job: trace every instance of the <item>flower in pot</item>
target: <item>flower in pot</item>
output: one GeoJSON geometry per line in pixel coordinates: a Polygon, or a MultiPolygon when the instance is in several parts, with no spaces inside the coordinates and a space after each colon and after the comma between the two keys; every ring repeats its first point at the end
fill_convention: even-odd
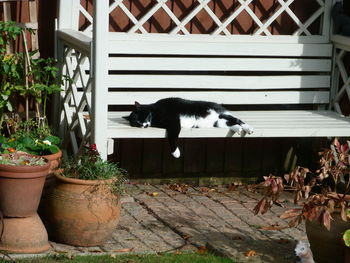
{"type": "Polygon", "coordinates": [[[34,156],[23,153],[16,152],[9,154],[4,154],[0,156],[0,211],[2,211],[3,215],[7,217],[26,217],[36,214],[46,175],[49,173],[50,164],[46,158],[34,156]]]}
{"type": "Polygon", "coordinates": [[[95,145],[86,147],[78,158],[65,161],[61,164],[62,169],[56,173],[57,183],[53,188],[46,206],[47,216],[46,224],[50,238],[58,242],[78,246],[94,246],[103,244],[111,235],[119,222],[120,212],[121,207],[119,194],[123,191],[125,179],[125,171],[121,169],[114,163],[101,159],[95,145]]]}
{"type": "Polygon", "coordinates": [[[284,212],[280,217],[285,219],[289,219],[289,226],[293,227],[305,221],[307,235],[316,262],[344,262],[344,244],[342,238],[345,230],[350,228],[350,222],[347,221],[350,210],[350,145],[348,141],[342,143],[336,138],[329,147],[320,152],[319,169],[313,172],[306,168],[297,166],[290,174],[285,174],[283,178],[274,176],[265,177],[265,181],[254,187],[262,189],[263,197],[254,208],[256,214],[260,213],[264,214],[271,208],[273,204],[281,205],[279,202],[279,197],[284,190],[292,190],[294,193],[294,201],[299,207],[284,212]]]}

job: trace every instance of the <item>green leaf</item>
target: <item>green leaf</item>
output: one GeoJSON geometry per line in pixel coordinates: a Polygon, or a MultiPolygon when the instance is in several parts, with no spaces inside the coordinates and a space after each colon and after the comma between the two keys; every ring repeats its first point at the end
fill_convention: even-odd
{"type": "Polygon", "coordinates": [[[55,145],[59,145],[60,143],[60,138],[56,136],[48,136],[43,140],[47,140],[51,142],[51,144],[55,145]]]}
{"type": "Polygon", "coordinates": [[[350,229],[346,230],[343,236],[343,240],[344,240],[346,246],[350,247],[350,229]]]}

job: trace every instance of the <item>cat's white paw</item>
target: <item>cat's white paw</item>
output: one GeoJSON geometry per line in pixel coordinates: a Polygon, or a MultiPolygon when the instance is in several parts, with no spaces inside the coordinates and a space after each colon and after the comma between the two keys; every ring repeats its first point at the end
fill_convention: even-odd
{"type": "Polygon", "coordinates": [[[248,134],[252,134],[254,132],[254,128],[247,124],[242,124],[241,127],[243,128],[244,132],[248,134]]]}
{"type": "Polygon", "coordinates": [[[179,158],[180,156],[180,152],[179,148],[175,148],[177,149],[175,151],[171,153],[175,158],[179,158]]]}
{"type": "Polygon", "coordinates": [[[239,135],[241,135],[243,131],[243,130],[242,126],[241,126],[237,124],[237,125],[232,126],[230,129],[239,135]]]}

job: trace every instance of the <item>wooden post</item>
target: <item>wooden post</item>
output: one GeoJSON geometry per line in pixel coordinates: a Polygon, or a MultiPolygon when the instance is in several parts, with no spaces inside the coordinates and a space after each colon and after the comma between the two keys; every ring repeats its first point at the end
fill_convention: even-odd
{"type": "Polygon", "coordinates": [[[60,0],[59,3],[59,12],[58,29],[67,28],[78,30],[79,28],[79,12],[80,0],[60,0]]]}
{"type": "Polygon", "coordinates": [[[108,84],[107,80],[108,76],[108,41],[109,19],[109,0],[93,0],[94,11],[93,34],[92,75],[92,130],[92,142],[96,144],[103,160],[107,158],[107,140],[106,133],[107,129],[108,97],[108,84]]]}

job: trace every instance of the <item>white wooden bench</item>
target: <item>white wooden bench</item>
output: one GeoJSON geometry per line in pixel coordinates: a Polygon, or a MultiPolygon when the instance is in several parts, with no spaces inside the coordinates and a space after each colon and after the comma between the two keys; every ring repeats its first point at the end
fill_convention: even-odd
{"type": "MultiPolygon", "coordinates": [[[[78,31],[78,15],[81,11],[86,17],[90,16],[77,0],[61,0],[57,34],[58,44],[58,57],[62,66],[62,73],[71,77],[75,81],[66,83],[59,103],[62,107],[62,118],[58,120],[65,142],[72,145],[74,152],[78,152],[84,142],[89,140],[96,143],[104,158],[111,152],[109,143],[111,139],[130,138],[165,138],[165,130],[156,128],[143,129],[130,127],[121,117],[129,114],[125,107],[137,101],[143,104],[149,104],[166,97],[179,97],[196,100],[206,100],[233,106],[234,115],[253,126],[255,131],[250,137],[317,137],[350,136],[350,118],[342,116],[340,102],[343,96],[350,95],[349,78],[342,61],[343,57],[350,49],[350,38],[335,36],[330,40],[330,22],[329,13],[332,0],[319,1],[321,8],[302,24],[298,18],[299,28],[294,35],[283,36],[269,34],[268,27],[279,14],[278,10],[273,16],[261,24],[255,35],[202,35],[186,34],[184,27],[187,17],[181,21],[175,20],[177,27],[169,34],[139,34],[136,30],[142,31],[142,25],[149,17],[142,17],[128,33],[108,32],[108,12],[122,5],[122,0],[113,2],[109,8],[108,1],[95,1],[94,34],[78,31]],[[321,14],[320,34],[311,34],[307,28],[321,14]],[[339,75],[343,80],[343,85],[339,88],[339,75]],[[182,29],[185,34],[176,34],[182,29]]],[[[225,137],[233,135],[226,129],[212,128],[208,129],[182,129],[179,137],[225,137]]],[[[292,12],[288,7],[294,1],[290,0],[281,5],[282,11],[292,12]]],[[[158,0],[156,8],[165,8],[166,0],[158,0]]],[[[249,12],[248,2],[240,1],[243,9],[249,12]]],[[[210,0],[198,0],[204,9],[210,0]]]]}

